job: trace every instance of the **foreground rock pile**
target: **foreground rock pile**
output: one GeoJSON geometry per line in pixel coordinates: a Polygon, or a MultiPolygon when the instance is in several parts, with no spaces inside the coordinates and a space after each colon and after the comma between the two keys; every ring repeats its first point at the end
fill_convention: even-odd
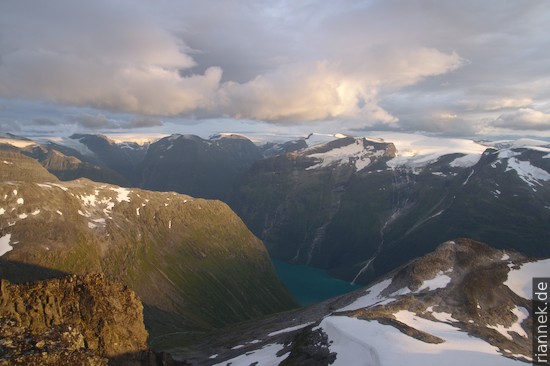
{"type": "Polygon", "coordinates": [[[62,279],[55,279],[22,284],[12,284],[5,280],[0,280],[0,365],[120,365],[176,365],[168,355],[156,354],[149,350],[146,342],[148,334],[143,324],[143,307],[136,294],[125,286],[105,280],[104,275],[89,275],[81,276],[71,275],[62,279]]]}

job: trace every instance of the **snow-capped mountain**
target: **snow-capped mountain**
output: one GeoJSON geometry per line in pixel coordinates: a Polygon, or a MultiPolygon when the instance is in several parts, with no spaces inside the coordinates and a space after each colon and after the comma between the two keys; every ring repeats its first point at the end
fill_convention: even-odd
{"type": "Polygon", "coordinates": [[[501,142],[490,146],[468,140],[427,137],[392,133],[380,138],[333,137],[331,141],[258,161],[238,182],[230,202],[233,208],[257,236],[262,238],[274,256],[285,261],[308,264],[326,269],[335,276],[358,283],[367,283],[415,257],[428,253],[440,242],[456,237],[469,236],[496,246],[510,247],[534,256],[550,255],[550,233],[547,228],[550,217],[550,144],[528,140],[501,142]]]}
{"type": "Polygon", "coordinates": [[[533,313],[530,284],[532,277],[547,275],[550,260],[531,261],[517,252],[493,249],[481,243],[465,239],[456,239],[442,244],[433,252],[393,271],[367,288],[307,308],[236,327],[223,333],[199,339],[186,349],[172,350],[176,358],[186,359],[198,365],[264,366],[285,365],[329,365],[343,366],[366,365],[526,365],[531,363],[532,322],[529,320],[533,313]]]}

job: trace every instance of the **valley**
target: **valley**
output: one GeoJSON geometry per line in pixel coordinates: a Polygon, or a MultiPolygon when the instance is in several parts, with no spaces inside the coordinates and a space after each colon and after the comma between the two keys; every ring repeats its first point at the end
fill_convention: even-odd
{"type": "MultiPolygon", "coordinates": [[[[39,143],[10,136],[3,139],[0,151],[0,196],[5,197],[0,211],[0,276],[15,283],[97,272],[134,290],[143,302],[144,323],[149,333],[148,344],[156,351],[169,351],[177,361],[198,365],[248,365],[255,362],[267,365],[348,365],[354,357],[365,357],[375,364],[402,362],[411,355],[396,348],[391,359],[379,351],[382,345],[368,339],[379,337],[423,350],[411,362],[423,365],[434,351],[449,357],[455,350],[476,363],[523,364],[528,361],[529,323],[524,321],[531,310],[528,296],[506,281],[515,271],[550,255],[548,223],[550,219],[550,144],[543,141],[523,140],[479,143],[457,139],[442,141],[419,135],[390,134],[395,142],[385,138],[362,138],[338,134],[256,146],[245,136],[224,133],[205,140],[197,136],[176,134],[145,145],[116,143],[103,136],[72,135],[70,143],[39,143]],[[490,284],[481,280],[479,272],[498,284],[488,296],[490,284]]],[[[546,275],[547,262],[535,265],[537,277],[546,275]]]]}

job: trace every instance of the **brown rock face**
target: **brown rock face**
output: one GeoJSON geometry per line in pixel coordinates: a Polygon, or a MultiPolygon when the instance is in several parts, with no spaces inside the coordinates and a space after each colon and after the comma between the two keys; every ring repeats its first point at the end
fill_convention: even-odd
{"type": "Polygon", "coordinates": [[[65,278],[16,285],[0,279],[0,320],[2,324],[0,335],[0,364],[23,364],[27,362],[35,361],[39,364],[70,364],[82,356],[87,361],[81,364],[102,365],[107,363],[107,358],[143,358],[148,350],[146,342],[148,334],[144,326],[142,304],[133,291],[122,285],[106,281],[103,275],[89,275],[81,276],[71,275],[65,278]]]}

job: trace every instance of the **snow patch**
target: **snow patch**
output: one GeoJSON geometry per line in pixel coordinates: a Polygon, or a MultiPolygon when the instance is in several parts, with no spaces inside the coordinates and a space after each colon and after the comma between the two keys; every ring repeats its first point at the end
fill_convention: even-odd
{"type": "Polygon", "coordinates": [[[4,255],[6,253],[12,250],[14,248],[10,245],[11,235],[12,234],[7,234],[7,235],[0,237],[0,257],[4,255]]]}
{"type": "Polygon", "coordinates": [[[61,216],[63,216],[63,214],[60,210],[56,210],[56,213],[61,216]]]}
{"type": "Polygon", "coordinates": [[[68,188],[62,185],[58,184],[50,183],[51,185],[61,189],[64,191],[68,191],[68,188]]]}
{"type": "Polygon", "coordinates": [[[5,213],[5,209],[4,208],[0,208],[0,215],[3,215],[5,213]]]}
{"type": "Polygon", "coordinates": [[[458,322],[458,320],[452,317],[452,314],[444,312],[434,312],[432,311],[431,315],[436,319],[439,321],[444,322],[458,322]]]}
{"type": "Polygon", "coordinates": [[[13,162],[11,162],[4,160],[3,163],[7,165],[13,165],[13,162]]]}
{"type": "Polygon", "coordinates": [[[24,213],[17,216],[21,219],[26,219],[28,216],[28,214],[24,213]]]}
{"type": "Polygon", "coordinates": [[[517,321],[513,323],[510,327],[506,327],[500,324],[495,325],[497,326],[488,325],[487,327],[496,330],[504,336],[510,340],[513,340],[513,337],[508,333],[514,332],[521,336],[521,337],[528,338],[528,336],[524,329],[520,326],[522,322],[529,317],[529,313],[526,308],[516,306],[511,312],[517,317],[517,321]]]}
{"type": "Polygon", "coordinates": [[[130,200],[129,195],[131,191],[129,189],[121,187],[113,188],[112,186],[111,190],[112,190],[118,193],[117,198],[116,198],[119,203],[123,201],[130,202],[130,200]]]}
{"type": "Polygon", "coordinates": [[[463,156],[458,158],[449,163],[451,164],[448,164],[452,167],[466,168],[471,167],[477,164],[481,158],[481,154],[467,154],[463,156]]]}
{"type": "Polygon", "coordinates": [[[22,198],[18,198],[17,200],[17,204],[23,205],[22,204],[24,203],[24,199],[22,198]]]}
{"type": "Polygon", "coordinates": [[[77,139],[79,140],[65,137],[56,137],[52,138],[48,138],[45,140],[53,143],[67,147],[77,151],[78,152],[83,155],[89,156],[93,156],[94,154],[87,146],[79,141],[83,138],[77,139]]]}
{"type": "MultiPolygon", "coordinates": [[[[544,277],[548,276],[550,265],[550,259],[533,262],[523,263],[519,269],[515,269],[511,268],[508,274],[508,279],[503,283],[518,295],[526,299],[532,299],[532,278],[537,277],[544,277]]],[[[509,266],[513,266],[511,263],[509,266]]]]}
{"type": "Polygon", "coordinates": [[[287,354],[279,356],[276,355],[285,347],[281,344],[269,344],[258,350],[252,351],[229,360],[224,361],[212,366],[224,366],[228,365],[235,366],[248,366],[252,365],[259,366],[274,366],[278,365],[285,358],[281,358],[287,354]]]}
{"type": "Polygon", "coordinates": [[[284,329],[269,333],[268,335],[269,337],[285,333],[294,331],[300,329],[301,329],[310,325],[314,323],[313,322],[309,322],[309,323],[302,324],[295,326],[289,327],[284,329]]]}
{"type": "Polygon", "coordinates": [[[376,150],[371,146],[364,146],[362,139],[356,139],[348,145],[333,149],[326,152],[309,154],[308,156],[322,161],[305,169],[310,170],[329,166],[334,164],[338,165],[353,164],[358,172],[368,166],[371,162],[370,157],[378,157],[383,155],[385,151],[383,150],[376,150]]]}
{"type": "Polygon", "coordinates": [[[391,284],[392,280],[391,279],[387,279],[371,286],[367,290],[367,294],[358,298],[352,303],[338,310],[339,311],[351,311],[359,309],[368,307],[379,303],[388,299],[380,296],[381,292],[387,288],[391,284]]]}
{"type": "Polygon", "coordinates": [[[550,174],[546,171],[540,168],[536,167],[532,165],[527,161],[522,161],[515,158],[509,158],[507,166],[506,171],[514,170],[522,180],[532,187],[536,185],[542,186],[541,181],[546,181],[550,180],[550,174]]]}
{"type": "Polygon", "coordinates": [[[444,288],[448,285],[451,280],[451,278],[443,273],[442,271],[439,271],[433,279],[427,280],[424,281],[419,289],[414,292],[416,293],[426,289],[429,291],[432,291],[439,288],[444,288]]]}
{"type": "Polygon", "coordinates": [[[37,209],[30,214],[34,216],[38,215],[41,211],[40,209],[39,209],[37,209]]]}
{"type": "Polygon", "coordinates": [[[94,206],[95,208],[96,202],[96,196],[98,193],[98,191],[95,191],[95,195],[79,196],[79,197],[84,204],[88,206],[94,206]]]}

